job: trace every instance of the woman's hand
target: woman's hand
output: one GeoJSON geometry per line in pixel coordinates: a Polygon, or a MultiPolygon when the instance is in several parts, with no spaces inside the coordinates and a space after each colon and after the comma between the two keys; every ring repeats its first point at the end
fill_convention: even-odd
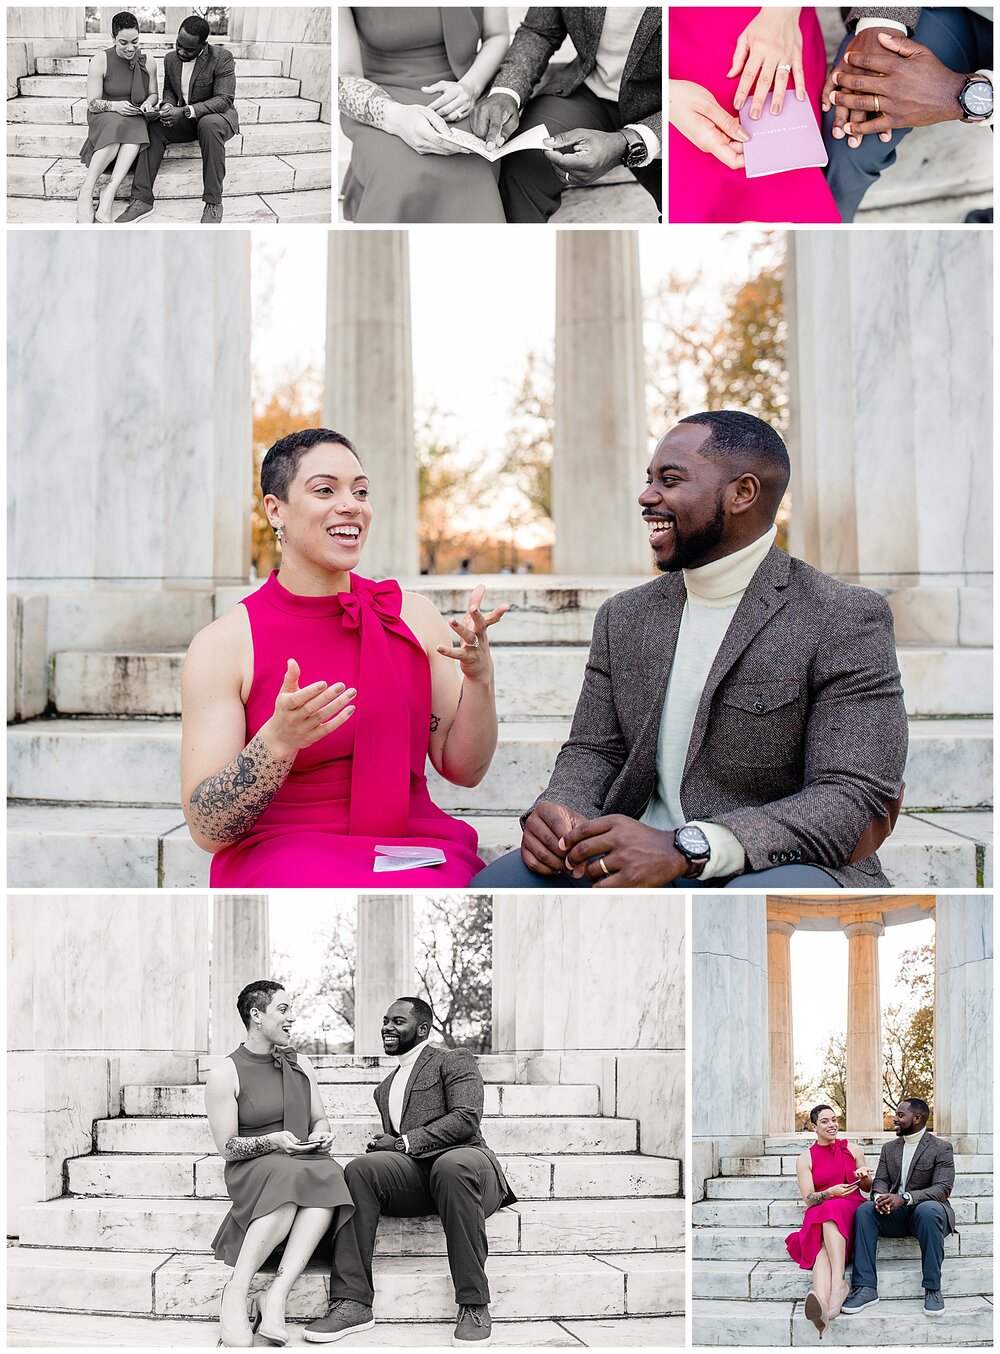
{"type": "Polygon", "coordinates": [[[464,680],[468,682],[486,684],[493,681],[493,668],[487,633],[488,628],[498,622],[509,609],[509,604],[504,604],[489,613],[483,613],[479,610],[485,591],[485,585],[478,585],[470,596],[466,613],[461,622],[453,620],[449,623],[462,642],[460,649],[452,649],[442,645],[437,646],[437,652],[460,663],[464,680]]]}
{"type": "Polygon", "coordinates": [[[289,1155],[295,1155],[301,1153],[301,1142],[291,1131],[282,1131],[268,1135],[274,1150],[289,1155]]]}
{"type": "Polygon", "coordinates": [[[844,1183],[828,1187],[825,1191],[829,1197],[844,1197],[855,1192],[857,1186],[853,1184],[848,1184],[844,1183]]]}
{"type": "Polygon", "coordinates": [[[154,95],[150,95],[143,103],[140,107],[140,112],[145,115],[153,111],[157,108],[157,97],[154,95]]]}
{"type": "Polygon", "coordinates": [[[424,93],[438,93],[438,97],[427,107],[449,121],[456,121],[470,113],[475,103],[476,95],[468,86],[461,81],[441,80],[430,86],[421,88],[424,93]]]}
{"type": "Polygon", "coordinates": [[[312,1131],[306,1141],[310,1143],[317,1143],[319,1152],[327,1152],[332,1148],[334,1137],[331,1131],[318,1129],[312,1131]]]}
{"type": "Polygon", "coordinates": [[[350,703],[358,693],[354,688],[345,689],[343,682],[330,686],[324,681],[318,681],[300,689],[298,683],[300,668],[295,659],[288,659],[284,681],[275,702],[274,713],[258,733],[273,755],[279,758],[293,757],[299,750],[310,746],[338,728],[350,718],[356,708],[350,703]]]}
{"type": "Polygon", "coordinates": [[[450,143],[450,132],[447,124],[437,112],[419,105],[392,104],[385,110],[386,130],[400,138],[419,154],[433,154],[446,155],[471,153],[467,148],[456,143],[450,143]]]}
{"type": "Polygon", "coordinates": [[[761,116],[767,92],[773,88],[771,113],[781,112],[789,76],[793,78],[796,96],[801,102],[806,96],[802,52],[803,45],[799,21],[800,7],[762,8],[738,38],[728,79],[742,74],[734,99],[734,107],[739,112],[756,80],[750,114],[754,121],[761,116]]]}
{"type": "Polygon", "coordinates": [[[126,116],[140,116],[140,109],[128,100],[117,100],[110,102],[110,109],[114,112],[126,116]]]}
{"type": "Polygon", "coordinates": [[[709,91],[691,81],[670,80],[669,85],[668,116],[672,125],[699,149],[712,155],[729,168],[740,169],[744,164],[742,144],[750,139],[736,118],[721,107],[709,91]]]}

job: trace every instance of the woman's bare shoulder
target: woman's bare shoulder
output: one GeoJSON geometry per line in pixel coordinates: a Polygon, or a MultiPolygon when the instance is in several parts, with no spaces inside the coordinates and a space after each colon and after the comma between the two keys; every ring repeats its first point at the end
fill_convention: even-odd
{"type": "Polygon", "coordinates": [[[196,633],[188,649],[189,657],[221,658],[227,655],[241,655],[250,639],[249,615],[243,605],[236,605],[196,633]]]}
{"type": "Polygon", "coordinates": [[[434,647],[441,642],[442,630],[447,635],[446,622],[438,609],[432,601],[420,593],[405,591],[402,593],[401,618],[417,638],[427,647],[434,647]]]}

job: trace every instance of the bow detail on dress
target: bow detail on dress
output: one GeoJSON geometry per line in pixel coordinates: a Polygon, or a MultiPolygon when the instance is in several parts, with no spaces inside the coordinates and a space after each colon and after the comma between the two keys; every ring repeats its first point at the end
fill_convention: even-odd
{"type": "Polygon", "coordinates": [[[272,1048],[271,1055],[275,1066],[281,1068],[284,1062],[293,1067],[297,1067],[297,1053],[293,1046],[276,1046],[272,1048]]]}
{"type": "Polygon", "coordinates": [[[362,592],[337,593],[337,599],[343,610],[345,628],[358,630],[362,624],[362,613],[366,610],[372,613],[383,623],[398,621],[401,613],[402,593],[399,584],[394,580],[387,580],[369,585],[369,591],[362,592]]]}

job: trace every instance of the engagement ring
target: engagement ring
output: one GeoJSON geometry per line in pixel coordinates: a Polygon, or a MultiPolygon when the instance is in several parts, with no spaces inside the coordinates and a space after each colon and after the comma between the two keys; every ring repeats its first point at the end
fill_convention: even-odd
{"type": "Polygon", "coordinates": [[[466,648],[473,649],[480,647],[480,640],[479,636],[476,636],[474,643],[464,645],[466,648]]]}
{"type": "Polygon", "coordinates": [[[790,72],[792,68],[790,63],[782,63],[777,66],[776,69],[790,72]]]}

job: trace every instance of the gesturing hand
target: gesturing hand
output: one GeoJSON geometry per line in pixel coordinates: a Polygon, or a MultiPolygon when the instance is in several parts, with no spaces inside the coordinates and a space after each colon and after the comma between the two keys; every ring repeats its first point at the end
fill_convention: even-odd
{"type": "Polygon", "coordinates": [[[672,79],[669,84],[668,114],[670,123],[684,136],[701,150],[710,154],[731,169],[744,168],[743,144],[751,139],[736,118],[722,107],[709,91],[693,82],[672,79]]]}
{"type": "Polygon", "coordinates": [[[288,659],[284,680],[275,702],[274,713],[260,730],[261,737],[275,756],[281,758],[293,757],[300,749],[310,746],[342,725],[354,713],[355,707],[350,703],[358,693],[354,688],[345,689],[344,683],[336,683],[331,687],[324,681],[317,681],[304,688],[299,687],[300,668],[295,659],[288,659]]]}
{"type": "Polygon", "coordinates": [[[799,26],[800,9],[796,7],[766,7],[761,9],[738,38],[728,79],[742,74],[733,102],[737,113],[743,106],[751,88],[755,84],[750,116],[755,120],[761,116],[768,91],[772,89],[771,113],[780,113],[790,74],[793,78],[796,97],[801,101],[805,99],[805,85],[802,56],[802,35],[799,26]]]}
{"type": "Polygon", "coordinates": [[[474,135],[485,141],[488,149],[500,148],[514,134],[519,124],[519,113],[515,99],[510,95],[494,93],[481,100],[473,109],[470,120],[470,127],[474,135]]]}
{"type": "Polygon", "coordinates": [[[493,667],[488,640],[487,629],[501,619],[509,609],[509,604],[505,604],[487,613],[482,613],[479,608],[485,593],[485,585],[478,585],[471,594],[466,612],[461,622],[452,619],[449,623],[463,643],[456,649],[441,645],[437,646],[437,652],[460,663],[464,680],[472,682],[485,683],[492,681],[493,667]]]}
{"type": "Polygon", "coordinates": [[[559,844],[561,839],[583,820],[581,815],[567,806],[556,802],[542,801],[536,805],[526,820],[524,826],[521,847],[522,861],[534,872],[546,877],[565,872],[565,851],[559,844]]]}
{"type": "Polygon", "coordinates": [[[892,130],[962,119],[962,109],[957,98],[965,83],[965,76],[946,67],[929,49],[894,31],[867,29],[857,37],[869,39],[863,46],[856,39],[844,52],[844,65],[835,66],[824,88],[824,107],[835,106],[833,136],[847,136],[850,146],[860,145],[860,136],[876,134],[884,141],[890,140],[892,130]]]}
{"type": "Polygon", "coordinates": [[[581,128],[568,131],[547,139],[544,155],[556,169],[567,186],[586,186],[600,178],[612,167],[621,163],[628,142],[622,133],[581,128]]]}
{"type": "Polygon", "coordinates": [[[422,87],[422,92],[427,93],[438,92],[439,96],[427,107],[449,121],[457,121],[470,112],[475,102],[475,97],[471,90],[460,81],[440,80],[430,86],[422,87]]]}
{"type": "Polygon", "coordinates": [[[688,861],[674,845],[672,832],[652,828],[624,815],[609,815],[581,823],[565,835],[559,846],[565,846],[567,868],[575,878],[587,877],[598,887],[630,888],[664,886],[687,872],[688,861]]]}

